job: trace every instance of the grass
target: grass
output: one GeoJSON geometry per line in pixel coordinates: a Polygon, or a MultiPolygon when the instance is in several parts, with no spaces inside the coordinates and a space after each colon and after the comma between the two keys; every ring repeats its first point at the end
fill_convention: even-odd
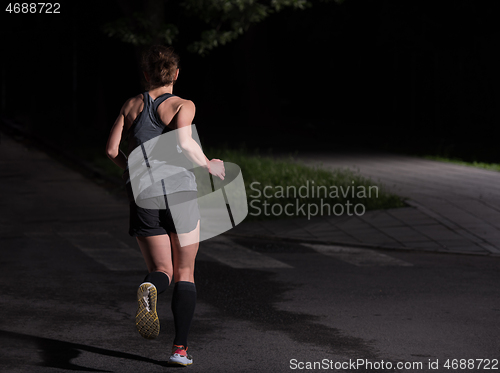
{"type": "MultiPolygon", "coordinates": [[[[241,169],[245,185],[249,207],[249,214],[246,220],[266,220],[278,218],[313,216],[317,207],[319,216],[323,205],[323,215],[329,215],[340,214],[342,205],[345,215],[350,202],[350,212],[354,213],[354,205],[361,204],[367,210],[395,208],[405,206],[404,200],[400,197],[388,192],[385,187],[348,169],[336,169],[332,171],[319,167],[311,167],[300,164],[294,161],[292,156],[287,159],[276,159],[270,155],[261,155],[258,151],[238,150],[223,147],[218,149],[204,148],[208,158],[217,158],[237,164],[241,169]],[[288,205],[287,212],[283,209],[288,205]]],[[[362,211],[360,205],[356,212],[362,211]]]]}
{"type": "Polygon", "coordinates": [[[466,162],[459,158],[453,158],[438,156],[424,156],[425,159],[451,163],[467,166],[485,169],[495,171],[500,171],[500,164],[496,163],[489,163],[473,161],[474,162],[466,162]]]}

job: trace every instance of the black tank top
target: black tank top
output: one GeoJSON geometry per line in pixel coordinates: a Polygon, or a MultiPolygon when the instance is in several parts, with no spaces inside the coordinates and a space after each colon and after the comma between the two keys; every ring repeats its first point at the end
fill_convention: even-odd
{"type": "Polygon", "coordinates": [[[157,112],[159,105],[169,98],[174,96],[173,94],[167,93],[160,95],[154,101],[147,91],[143,93],[144,99],[144,107],[141,113],[137,117],[129,130],[129,144],[131,140],[138,146],[151,139],[164,133],[171,131],[161,120],[157,112]]]}
{"type": "MultiPolygon", "coordinates": [[[[158,96],[154,101],[151,97],[148,92],[144,92],[144,106],[142,111],[136,118],[128,131],[128,138],[129,144],[135,144],[134,150],[138,147],[142,147],[143,153],[147,155],[143,144],[150,140],[173,130],[164,125],[157,112],[159,105],[169,98],[175,96],[169,92],[158,96]]],[[[173,147],[172,145],[172,149],[162,150],[162,154],[166,159],[161,160],[178,166],[182,166],[185,170],[184,172],[175,174],[175,179],[163,180],[159,183],[154,184],[141,194],[142,198],[148,198],[181,191],[196,191],[197,187],[194,174],[190,170],[193,166],[192,162],[186,158],[179,146],[173,147]]],[[[124,172],[124,177],[126,176],[127,187],[130,187],[130,176],[128,172],[129,164],[124,172]]]]}

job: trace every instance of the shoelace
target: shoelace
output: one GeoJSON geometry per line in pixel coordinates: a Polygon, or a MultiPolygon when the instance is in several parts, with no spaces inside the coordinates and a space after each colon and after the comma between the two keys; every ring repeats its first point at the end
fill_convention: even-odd
{"type": "Polygon", "coordinates": [[[186,348],[182,345],[174,345],[173,352],[174,354],[178,354],[182,356],[186,356],[189,357],[189,355],[187,353],[187,348],[186,348]]]}

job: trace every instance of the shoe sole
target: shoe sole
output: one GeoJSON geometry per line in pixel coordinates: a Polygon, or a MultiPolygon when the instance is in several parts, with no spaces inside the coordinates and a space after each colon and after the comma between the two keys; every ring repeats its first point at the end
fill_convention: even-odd
{"type": "Polygon", "coordinates": [[[159,335],[160,325],[156,310],[157,298],[157,292],[155,286],[149,283],[145,283],[140,286],[137,292],[138,308],[136,315],[136,327],[141,336],[147,339],[154,339],[159,335]],[[143,299],[149,295],[150,303],[150,311],[147,307],[147,302],[143,299]]]}
{"type": "Polygon", "coordinates": [[[188,366],[192,364],[192,362],[188,363],[183,363],[169,360],[168,363],[171,365],[186,366],[188,366]]]}

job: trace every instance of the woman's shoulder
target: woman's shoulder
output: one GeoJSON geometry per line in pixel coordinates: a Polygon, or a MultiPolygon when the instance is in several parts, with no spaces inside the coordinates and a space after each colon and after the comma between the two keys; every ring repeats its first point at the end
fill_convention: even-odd
{"type": "Polygon", "coordinates": [[[122,110],[122,114],[125,119],[125,126],[127,130],[133,123],[143,109],[144,105],[144,100],[143,102],[144,97],[142,93],[138,95],[128,99],[123,106],[122,110]]]}
{"type": "Polygon", "coordinates": [[[161,111],[165,110],[169,111],[169,108],[175,112],[177,112],[181,109],[186,110],[195,110],[195,105],[193,101],[191,100],[182,98],[174,95],[167,100],[163,101],[168,104],[165,105],[161,104],[160,105],[158,110],[161,111]]]}
{"type": "Polygon", "coordinates": [[[144,101],[144,97],[142,93],[138,95],[130,98],[125,102],[122,108],[122,114],[126,117],[127,117],[131,114],[135,114],[135,115],[142,110],[143,105],[144,101]]]}
{"type": "Polygon", "coordinates": [[[181,104],[194,105],[194,103],[192,100],[188,99],[182,98],[179,96],[174,95],[168,100],[171,100],[171,102],[175,102],[181,104]]]}
{"type": "Polygon", "coordinates": [[[125,108],[129,108],[134,107],[143,103],[144,99],[144,95],[142,93],[130,98],[125,102],[124,107],[125,108]]]}
{"type": "Polygon", "coordinates": [[[180,118],[193,118],[195,114],[195,106],[193,101],[176,96],[172,96],[159,105],[157,111],[159,116],[163,123],[173,129],[177,128],[180,118]]]}

